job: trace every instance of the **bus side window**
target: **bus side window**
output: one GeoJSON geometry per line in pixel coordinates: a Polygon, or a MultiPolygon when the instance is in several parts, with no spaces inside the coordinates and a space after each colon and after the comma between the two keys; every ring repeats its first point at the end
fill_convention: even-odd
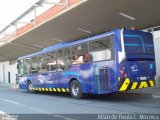
{"type": "Polygon", "coordinates": [[[78,64],[83,63],[83,56],[74,55],[72,64],[78,64]]]}
{"type": "Polygon", "coordinates": [[[111,59],[111,55],[112,53],[110,47],[108,50],[107,48],[105,52],[106,56],[106,60],[110,60],[111,59]]]}
{"type": "Polygon", "coordinates": [[[31,72],[34,73],[38,73],[39,67],[37,57],[33,57],[32,60],[32,67],[31,72]]]}
{"type": "Polygon", "coordinates": [[[72,64],[81,64],[87,62],[89,62],[88,48],[88,44],[87,43],[83,43],[72,47],[71,51],[72,59],[72,64]]]}
{"type": "Polygon", "coordinates": [[[32,63],[31,59],[27,59],[25,60],[26,68],[26,74],[31,74],[32,73],[31,71],[32,67],[31,69],[31,63],[32,63]]]}
{"type": "Polygon", "coordinates": [[[100,39],[97,40],[89,43],[89,52],[92,57],[92,61],[99,61],[110,60],[114,59],[114,55],[113,44],[113,36],[110,36],[100,39]]]}
{"type": "Polygon", "coordinates": [[[83,62],[88,62],[89,61],[89,57],[88,53],[85,52],[83,56],[83,62]]]}
{"type": "Polygon", "coordinates": [[[46,54],[43,54],[39,56],[38,59],[39,71],[37,72],[42,73],[43,73],[47,71],[47,69],[46,71],[47,67],[46,63],[47,65],[46,60],[46,54]]]}
{"type": "Polygon", "coordinates": [[[54,52],[50,52],[46,54],[46,67],[47,71],[54,71],[55,73],[56,69],[56,53],[54,52]]]}
{"type": "Polygon", "coordinates": [[[69,69],[70,63],[70,50],[68,47],[67,49],[63,49],[58,51],[57,54],[57,71],[63,71],[69,69]]]}

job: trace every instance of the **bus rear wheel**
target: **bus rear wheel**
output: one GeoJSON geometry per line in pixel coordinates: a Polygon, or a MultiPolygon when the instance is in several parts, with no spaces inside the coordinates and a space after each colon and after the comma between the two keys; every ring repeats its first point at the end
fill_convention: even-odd
{"type": "Polygon", "coordinates": [[[72,97],[78,99],[83,98],[82,89],[81,85],[77,80],[73,80],[70,85],[70,93],[72,97]]]}

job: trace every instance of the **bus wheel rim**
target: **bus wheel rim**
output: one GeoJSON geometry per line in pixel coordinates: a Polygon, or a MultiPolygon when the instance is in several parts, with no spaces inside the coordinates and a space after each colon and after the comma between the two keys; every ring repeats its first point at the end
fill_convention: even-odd
{"type": "Polygon", "coordinates": [[[72,92],[74,96],[77,96],[79,93],[79,88],[77,84],[74,84],[72,88],[72,92]]]}
{"type": "Polygon", "coordinates": [[[33,87],[32,84],[29,84],[28,89],[31,91],[33,87]]]}

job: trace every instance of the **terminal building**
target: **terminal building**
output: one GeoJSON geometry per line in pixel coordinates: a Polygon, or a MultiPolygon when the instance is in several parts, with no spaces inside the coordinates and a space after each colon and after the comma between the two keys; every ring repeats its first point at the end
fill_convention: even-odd
{"type": "Polygon", "coordinates": [[[0,83],[16,83],[17,67],[17,61],[18,57],[19,57],[39,51],[46,47],[59,43],[67,41],[71,41],[94,35],[102,32],[106,32],[110,31],[114,29],[120,29],[124,28],[129,29],[134,25],[135,29],[147,31],[152,33],[154,38],[154,42],[155,48],[157,81],[156,82],[158,87],[160,80],[160,58],[159,54],[160,46],[160,26],[159,22],[160,20],[158,10],[159,5],[160,1],[141,0],[141,4],[138,4],[139,0],[133,0],[135,1],[127,0],[119,0],[123,3],[122,5],[118,4],[116,0],[60,0],[57,3],[52,0],[39,0],[39,1],[15,20],[7,26],[2,30],[0,32],[0,83]],[[145,5],[142,7],[141,5],[145,5]]]}

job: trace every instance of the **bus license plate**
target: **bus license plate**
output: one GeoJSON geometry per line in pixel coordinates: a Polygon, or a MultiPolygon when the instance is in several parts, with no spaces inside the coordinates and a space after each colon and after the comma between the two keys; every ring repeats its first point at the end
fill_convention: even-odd
{"type": "Polygon", "coordinates": [[[147,80],[147,77],[140,77],[140,80],[147,80]]]}

